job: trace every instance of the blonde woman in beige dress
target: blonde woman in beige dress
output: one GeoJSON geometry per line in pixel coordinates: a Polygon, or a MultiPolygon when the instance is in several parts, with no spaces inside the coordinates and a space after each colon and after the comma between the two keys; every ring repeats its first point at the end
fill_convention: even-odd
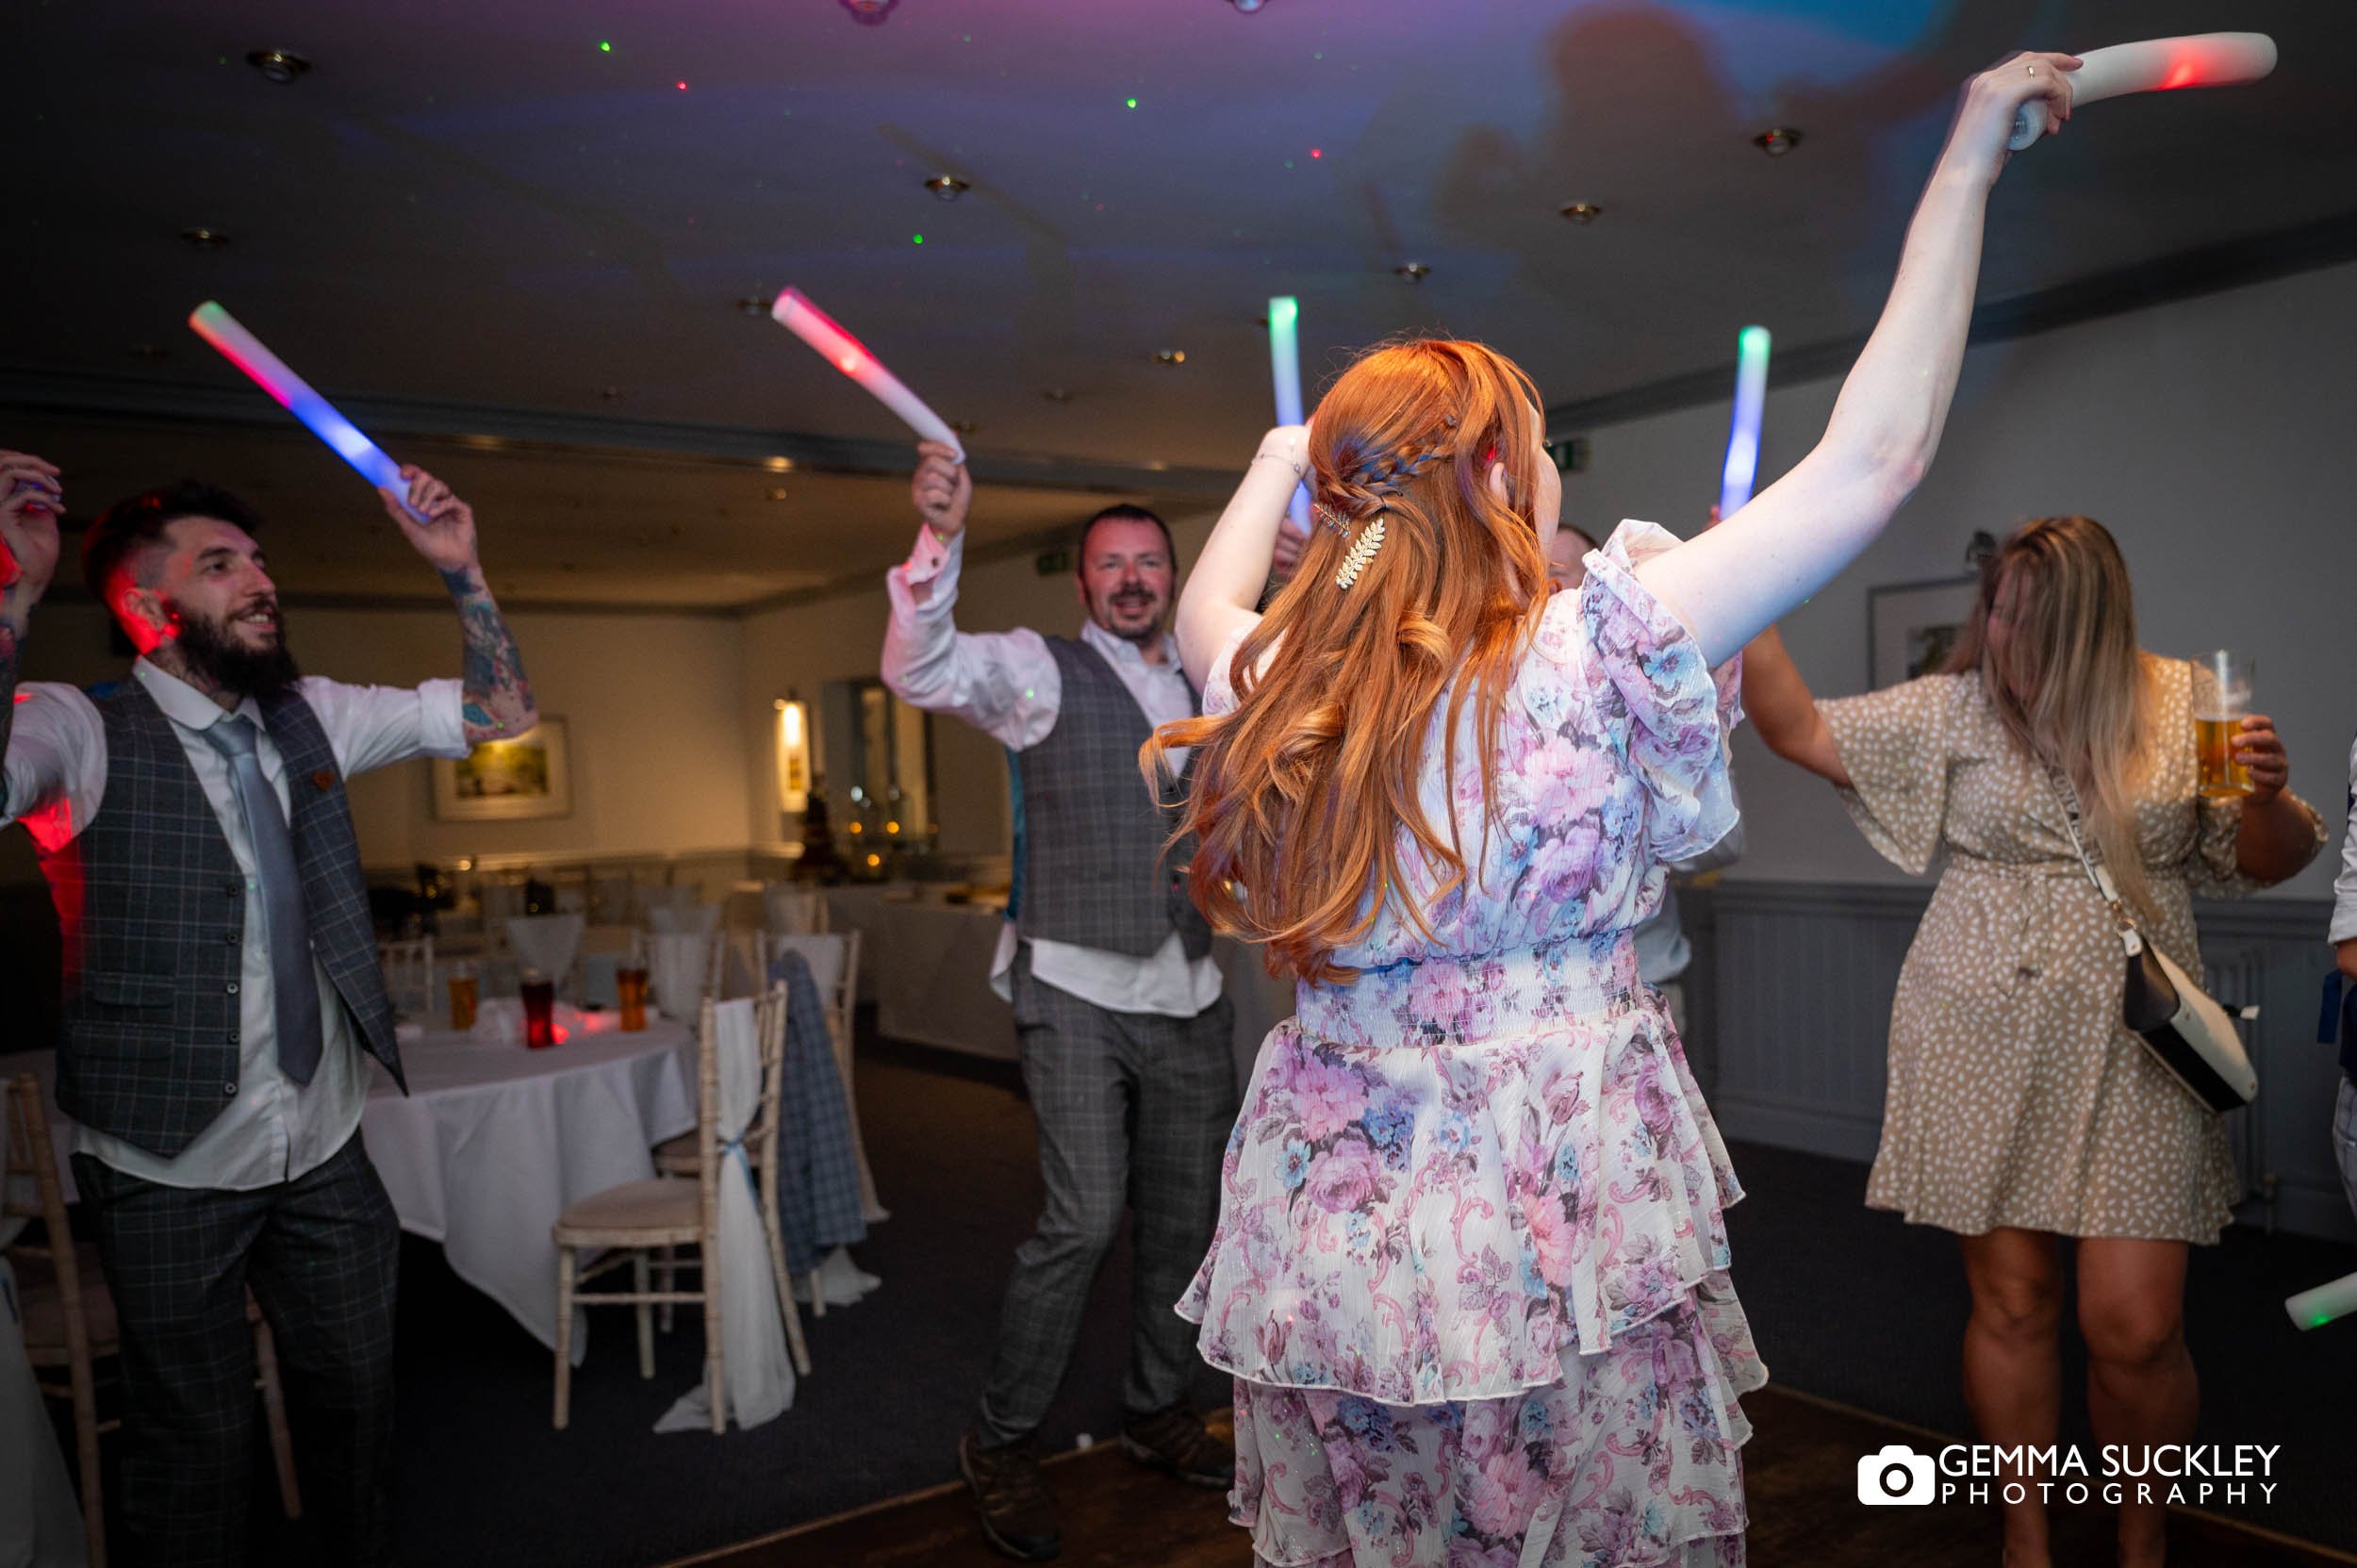
{"type": "MultiPolygon", "coordinates": [[[[2245,718],[2234,748],[2252,786],[2240,800],[2198,795],[2191,666],[2138,649],[2126,567],[2111,536],[2090,519],[2065,516],[2025,523],[1990,559],[1961,644],[1945,671],[1864,696],[1815,701],[1773,629],[1746,650],[1742,696],[1758,733],[1773,751],[1830,781],[1875,850],[1914,874],[1945,854],[1938,886],[1902,970],[1892,1015],[1886,1114],[1867,1202],[1958,1233],[1973,1304],[1964,1341],[1964,1392],[1984,1439],[1997,1444],[2056,1443],[2064,1237],[2075,1242],[2079,1329],[2087,1345],[2089,1414],[2100,1443],[2139,1445],[2189,1439],[2199,1405],[2196,1374],[2182,1333],[2187,1247],[2215,1243],[2238,1193],[2221,1120],[2160,1068],[2122,1023],[2123,956],[2110,917],[2073,852],[2058,769],[2078,794],[2091,850],[2112,868],[2149,938],[2199,977],[2192,897],[2241,895],[2296,874],[2325,838],[2318,816],[2286,789],[2286,753],[2267,718],[2245,718]]],[[[2046,1516],[2034,1490],[2003,1518],[2007,1568],[2047,1568],[2046,1516]]],[[[2163,1510],[2132,1504],[2119,1518],[2119,1563],[2134,1568],[2163,1561],[2163,1510]]]]}

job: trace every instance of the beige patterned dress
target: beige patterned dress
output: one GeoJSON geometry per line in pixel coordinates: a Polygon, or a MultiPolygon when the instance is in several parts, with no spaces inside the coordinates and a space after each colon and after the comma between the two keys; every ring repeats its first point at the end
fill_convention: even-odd
{"type": "MultiPolygon", "coordinates": [[[[2222,1122],[2155,1064],[2121,1021],[2124,958],[2108,912],[2085,875],[2066,832],[2064,810],[2046,776],[2010,738],[1974,675],[1934,675],[1866,695],[1818,702],[1854,788],[1841,793],[1854,820],[1884,857],[1918,875],[1944,850],[1941,879],[1902,970],[1892,1015],[1886,1111],[1867,1203],[1967,1235],[2010,1226],[2075,1236],[2215,1242],[2239,1192],[2222,1122]]],[[[2160,916],[2146,933],[2193,976],[2201,974],[2191,897],[2245,895],[2260,885],[2236,869],[2241,802],[2197,796],[2190,665],[2157,660],[2161,689],[2155,724],[2167,748],[2135,800],[2138,841],[2160,916]]]]}

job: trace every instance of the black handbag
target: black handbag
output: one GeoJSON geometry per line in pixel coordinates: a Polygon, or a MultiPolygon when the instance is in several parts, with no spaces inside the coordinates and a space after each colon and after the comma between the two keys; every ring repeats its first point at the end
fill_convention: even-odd
{"type": "Polygon", "coordinates": [[[2123,1021],[2142,1040],[2153,1059],[2188,1092],[2217,1113],[2250,1105],[2258,1091],[2257,1078],[2232,1016],[2156,946],[2143,938],[2107,870],[2090,854],[2079,830],[2079,801],[2067,779],[2050,770],[2050,777],[2064,806],[2069,834],[2084,868],[2112,912],[2125,953],[2123,1021]]]}

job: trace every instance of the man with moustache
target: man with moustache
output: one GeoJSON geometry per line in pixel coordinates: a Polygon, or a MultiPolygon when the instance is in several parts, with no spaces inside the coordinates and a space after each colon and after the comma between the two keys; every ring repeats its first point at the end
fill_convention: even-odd
{"type": "Polygon", "coordinates": [[[521,734],[536,718],[517,648],[481,574],[470,509],[430,475],[404,467],[408,511],[386,490],[386,508],[453,595],[465,643],[465,677],[403,689],[345,685],[297,672],[251,509],[226,491],[187,481],[121,502],[91,526],[82,553],[89,587],[140,651],[128,680],[95,692],[18,681],[20,644],[57,564],[62,494],[52,465],[0,451],[0,825],[21,820],[33,836],[60,916],[65,958],[57,1097],[77,1125],[73,1165],[119,1322],[124,1412],[116,1558],[135,1564],[242,1563],[253,1455],[255,1360],[244,1307],[249,1286],[275,1331],[316,1560],[354,1565],[387,1560],[397,1221],[357,1133],[373,1056],[399,1082],[402,1074],[344,786],[348,776],[421,754],[459,757],[475,742],[521,734]]]}
{"type": "Polygon", "coordinates": [[[1015,793],[1015,890],[992,978],[1014,1003],[1047,1196],[1036,1231],[1019,1249],[1002,1310],[995,1367],[959,1456],[990,1541],[1012,1557],[1043,1561],[1060,1549],[1054,1510],[1041,1477],[1036,1434],[1066,1370],[1091,1284],[1129,1207],[1135,1213],[1132,1352],[1124,1390],[1124,1449],[1140,1461],[1205,1487],[1231,1485],[1235,1458],[1186,1404],[1195,1331],[1173,1311],[1212,1238],[1221,1157],[1238,1105],[1231,1053],[1232,1011],[1211,954],[1211,931],[1184,890],[1184,850],[1165,853],[1180,784],[1168,780],[1161,801],[1140,778],[1137,757],[1152,728],[1198,711],[1168,629],[1177,572],[1168,527],[1147,510],[1120,504],[1096,513],[1079,532],[1077,594],[1087,619],[1078,637],[957,633],[951,620],[972,482],[948,447],[924,443],[912,492],[923,522],[913,556],[887,576],[893,611],[882,656],[883,681],[905,702],[965,719],[1009,748],[1015,793]]]}

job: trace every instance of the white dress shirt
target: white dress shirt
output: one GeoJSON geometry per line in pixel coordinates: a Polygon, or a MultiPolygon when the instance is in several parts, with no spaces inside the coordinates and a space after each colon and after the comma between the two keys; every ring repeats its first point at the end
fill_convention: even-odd
{"type": "MultiPolygon", "coordinates": [[[[923,710],[960,718],[1017,752],[1042,742],[1053,729],[1061,708],[1061,671],[1042,635],[1027,628],[997,634],[959,634],[951,619],[963,553],[963,533],[945,542],[923,526],[911,558],[886,575],[892,609],[882,657],[882,678],[897,697],[923,710]]],[[[1152,956],[1138,958],[1071,944],[1034,939],[1030,942],[1034,978],[1109,1011],[1192,1017],[1216,1001],[1223,986],[1220,969],[1210,956],[1189,961],[1175,931],[1152,956]]],[[[1189,718],[1195,710],[1172,637],[1164,635],[1160,664],[1148,662],[1137,646],[1091,622],[1084,625],[1080,639],[1107,661],[1154,726],[1189,718]]],[[[1018,939],[1012,920],[1002,930],[991,975],[994,990],[1008,998],[1018,939]]],[[[1169,757],[1173,769],[1183,768],[1187,754],[1181,750],[1169,757]]]]}
{"type": "Polygon", "coordinates": [[[2350,790],[2349,821],[2345,831],[2340,870],[2334,883],[2334,906],[2328,939],[2336,944],[2357,937],[2357,743],[2353,743],[2350,755],[2350,790]]]}
{"type": "MultiPolygon", "coordinates": [[[[227,759],[202,734],[230,715],[209,697],[141,658],[132,671],[169,719],[246,882],[238,1088],[221,1113],[180,1154],[168,1160],[85,1126],[76,1129],[74,1148],[129,1175],[173,1187],[250,1190],[298,1178],[334,1155],[358,1129],[370,1074],[337,986],[314,958],[322,1015],[323,1055],[310,1083],[297,1086],[281,1072],[276,1056],[274,997],[259,880],[227,759]]],[[[0,829],[21,819],[43,852],[54,852],[77,835],[103,810],[108,761],[102,718],[88,696],[70,685],[36,682],[21,687],[6,756],[0,829]]],[[[305,677],[297,688],[321,725],[344,778],[422,754],[455,758],[466,754],[460,680],[434,680],[413,689],[349,685],[305,677]]],[[[286,812],[290,808],[284,761],[250,697],[237,710],[257,730],[259,766],[286,812]]]]}

